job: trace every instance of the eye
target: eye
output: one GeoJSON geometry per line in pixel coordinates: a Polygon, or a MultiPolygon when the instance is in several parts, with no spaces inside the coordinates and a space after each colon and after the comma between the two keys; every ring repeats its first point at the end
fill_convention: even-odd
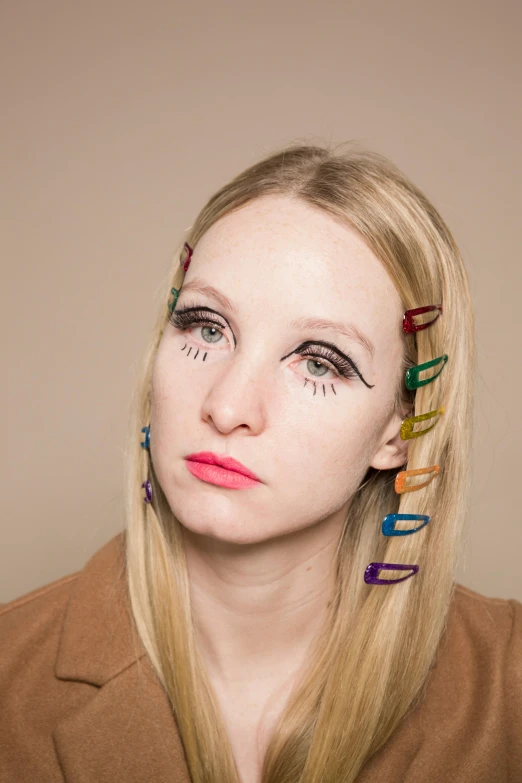
{"type": "Polygon", "coordinates": [[[199,325],[202,341],[211,345],[220,342],[224,330],[226,326],[209,317],[206,311],[191,308],[172,312],[169,318],[169,322],[176,328],[184,332],[191,330],[192,327],[199,325]]]}
{"type": "Polygon", "coordinates": [[[338,379],[345,378],[352,380],[359,377],[356,366],[347,361],[333,351],[320,345],[313,345],[297,351],[306,363],[306,376],[309,381],[332,381],[332,376],[328,377],[327,372],[333,373],[333,379],[338,379]]]}

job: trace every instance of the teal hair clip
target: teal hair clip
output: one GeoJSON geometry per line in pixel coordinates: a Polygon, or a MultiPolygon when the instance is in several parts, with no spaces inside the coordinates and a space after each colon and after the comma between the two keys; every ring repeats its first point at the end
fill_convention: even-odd
{"type": "Polygon", "coordinates": [[[448,354],[444,354],[437,358],[410,368],[406,371],[405,380],[406,386],[410,391],[430,383],[438,377],[444,368],[448,360],[448,354]],[[438,371],[433,375],[427,378],[421,380],[419,377],[420,373],[431,368],[436,366],[441,363],[443,364],[438,371]]]}

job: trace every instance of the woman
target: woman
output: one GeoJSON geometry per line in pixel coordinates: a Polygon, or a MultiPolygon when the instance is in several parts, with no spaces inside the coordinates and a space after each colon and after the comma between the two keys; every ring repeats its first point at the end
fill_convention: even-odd
{"type": "Polygon", "coordinates": [[[522,779],[522,603],[485,597],[454,583],[463,541],[472,420],[473,318],[465,268],[449,229],[425,196],[383,156],[351,148],[343,152],[297,145],[260,161],[219,190],[201,210],[176,260],[138,386],[129,451],[127,529],[97,552],[83,570],[7,604],[0,619],[2,639],[2,780],[294,783],[364,783],[377,778],[401,781],[489,783],[522,779]]]}

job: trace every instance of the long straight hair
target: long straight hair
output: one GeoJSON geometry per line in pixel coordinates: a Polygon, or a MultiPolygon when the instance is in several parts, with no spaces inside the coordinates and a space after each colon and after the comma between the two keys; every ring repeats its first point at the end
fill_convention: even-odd
{"type": "Polygon", "coordinates": [[[178,257],[185,240],[194,248],[204,233],[219,219],[259,197],[273,193],[299,199],[354,228],[380,260],[393,281],[405,309],[443,303],[443,314],[427,329],[404,336],[403,364],[398,370],[396,406],[410,405],[412,416],[445,407],[432,431],[410,440],[405,470],[440,465],[440,474],[424,488],[402,494],[395,492],[394,480],[398,470],[368,470],[349,507],[335,556],[336,589],[323,629],[311,647],[304,674],[295,685],[267,746],[263,764],[263,783],[351,783],[371,756],[384,744],[408,712],[423,698],[448,617],[462,552],[467,503],[474,388],[474,324],[467,275],[457,245],[440,215],[423,193],[386,157],[348,143],[335,149],[295,144],[255,163],[215,193],[206,204],[178,248],[134,397],[126,467],[126,574],[132,612],[138,634],[171,705],[193,783],[240,783],[223,717],[197,646],[191,608],[188,574],[180,522],[175,518],[156,477],[149,450],[140,447],[140,429],[149,423],[152,364],[169,316],[170,287],[181,288],[185,276],[178,257]],[[383,586],[366,584],[363,577],[367,564],[374,562],[419,564],[419,573],[401,583],[383,586]],[[430,515],[430,524],[409,536],[382,536],[381,525],[384,515],[400,512],[430,515]],[[450,359],[439,378],[409,393],[403,378],[406,369],[447,353],[450,359]],[[144,503],[141,485],[148,478],[153,486],[153,504],[144,503]]]}

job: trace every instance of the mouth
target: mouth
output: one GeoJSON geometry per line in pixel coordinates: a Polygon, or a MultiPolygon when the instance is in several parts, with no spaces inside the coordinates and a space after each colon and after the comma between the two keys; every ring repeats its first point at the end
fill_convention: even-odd
{"type": "Polygon", "coordinates": [[[231,457],[218,455],[211,452],[201,452],[192,454],[186,457],[187,468],[192,475],[205,482],[230,489],[243,489],[259,485],[260,479],[251,471],[239,462],[231,457]]]}
{"type": "Polygon", "coordinates": [[[198,463],[221,468],[224,472],[237,474],[249,479],[253,482],[261,482],[258,476],[240,462],[231,457],[224,455],[219,455],[212,452],[200,452],[189,454],[185,459],[191,463],[198,463]]]}

